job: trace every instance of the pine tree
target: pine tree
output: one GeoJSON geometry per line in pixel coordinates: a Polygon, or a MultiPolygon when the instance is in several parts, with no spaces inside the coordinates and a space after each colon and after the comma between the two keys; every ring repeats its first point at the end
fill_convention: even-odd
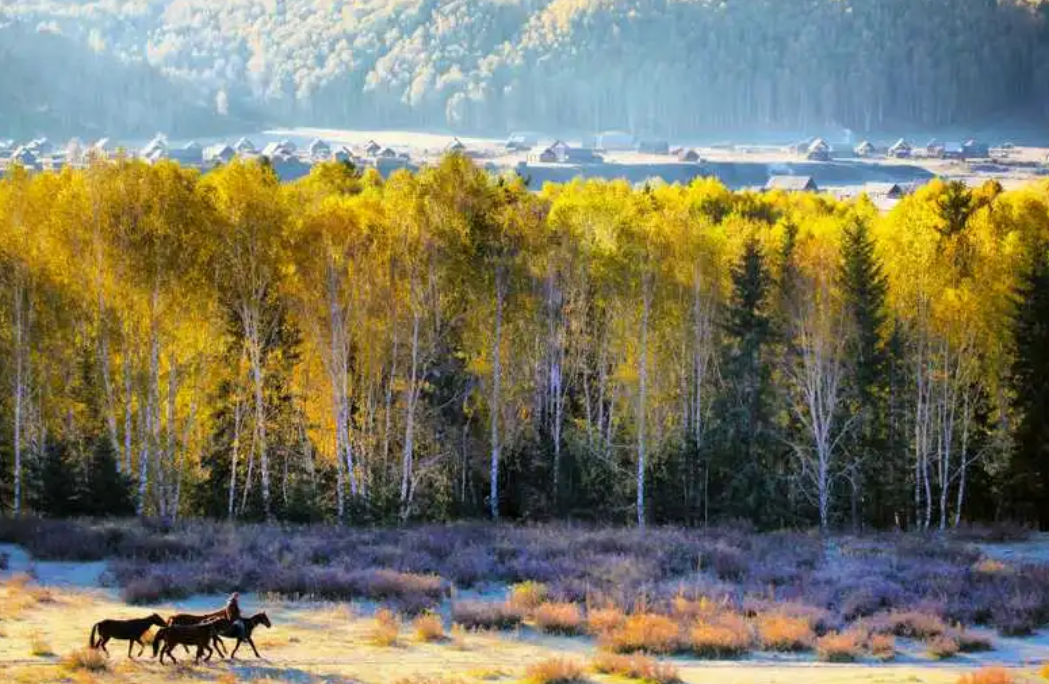
{"type": "Polygon", "coordinates": [[[1034,258],[1018,290],[1018,306],[1013,320],[1014,358],[1010,377],[1013,393],[1013,408],[1018,417],[1009,472],[1009,492],[1014,513],[1025,520],[1038,522],[1043,528],[1049,526],[1049,508],[1045,505],[1049,492],[1049,259],[1043,245],[1034,250],[1034,258]]]}
{"type": "Polygon", "coordinates": [[[886,297],[888,284],[880,262],[875,253],[875,245],[866,222],[857,219],[843,229],[841,250],[842,260],[839,277],[854,332],[850,340],[847,357],[851,360],[849,413],[859,418],[854,422],[850,451],[853,456],[850,472],[850,494],[853,525],[858,526],[861,515],[860,500],[869,501],[871,510],[862,511],[862,518],[885,524],[884,499],[888,484],[883,477],[890,470],[884,467],[885,454],[887,353],[883,341],[886,318],[886,297]]]}
{"type": "Polygon", "coordinates": [[[52,440],[48,444],[43,457],[37,465],[38,473],[35,478],[37,485],[31,497],[31,504],[36,513],[43,516],[58,518],[73,516],[82,513],[81,506],[82,492],[80,488],[76,464],[65,441],[61,440],[52,440]]]}
{"type": "Polygon", "coordinates": [[[135,511],[134,492],[134,483],[126,476],[117,471],[117,454],[113,451],[111,442],[103,433],[94,438],[90,462],[87,471],[85,493],[80,508],[83,513],[99,517],[123,517],[133,515],[135,511]]]}
{"type": "Polygon", "coordinates": [[[778,514],[774,461],[773,429],[770,401],[770,371],[765,352],[773,337],[773,327],[767,309],[771,280],[759,243],[752,238],[747,244],[741,262],[732,269],[733,295],[723,327],[725,338],[722,368],[725,386],[715,405],[718,430],[712,490],[719,499],[716,512],[724,516],[745,517],[761,524],[774,523],[778,514]]]}

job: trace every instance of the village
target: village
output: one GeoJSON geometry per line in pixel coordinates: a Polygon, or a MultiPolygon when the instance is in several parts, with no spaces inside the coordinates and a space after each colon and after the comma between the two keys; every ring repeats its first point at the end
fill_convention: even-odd
{"type": "Polygon", "coordinates": [[[674,146],[662,139],[640,139],[623,131],[609,131],[567,142],[528,132],[513,132],[503,140],[386,131],[365,138],[361,132],[293,129],[267,132],[258,144],[248,137],[205,144],[192,140],[175,144],[161,133],[141,147],[121,144],[108,137],[87,144],[76,137],[62,144],[43,137],[23,142],[0,139],[0,174],[15,164],[30,170],[59,171],[66,167],[81,167],[96,159],[137,158],[153,164],[165,159],[205,171],[237,159],[266,159],[283,182],[305,177],[315,163],[334,161],[350,163],[360,169],[373,168],[385,177],[399,169],[418,169],[451,152],[466,155],[493,173],[517,172],[536,189],[546,182],[566,182],[576,178],[625,179],[635,184],[655,181],[687,183],[698,177],[716,177],[728,187],[738,190],[828,193],[842,200],[864,194],[885,210],[934,177],[960,179],[974,186],[991,177],[1008,184],[1019,184],[1049,173],[1049,159],[1041,148],[1021,148],[1008,142],[994,147],[973,138],[959,143],[934,139],[921,146],[901,137],[891,144],[879,145],[869,140],[831,144],[826,138],[812,138],[787,145],[712,144],[704,146],[674,146]]]}

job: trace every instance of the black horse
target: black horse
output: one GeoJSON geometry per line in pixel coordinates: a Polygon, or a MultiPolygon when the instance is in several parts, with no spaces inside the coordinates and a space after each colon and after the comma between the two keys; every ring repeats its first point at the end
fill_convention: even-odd
{"type": "Polygon", "coordinates": [[[138,619],[122,620],[106,619],[95,624],[92,628],[89,638],[89,648],[100,648],[109,656],[106,644],[110,639],[129,640],[128,657],[132,657],[132,646],[137,642],[140,646],[139,657],[143,653],[145,645],[140,638],[154,625],[164,627],[165,623],[162,617],[155,613],[147,617],[138,619]]]}
{"type": "Polygon", "coordinates": [[[210,661],[213,654],[211,644],[215,640],[218,626],[216,622],[193,625],[186,625],[166,626],[159,630],[153,639],[153,656],[160,655],[160,662],[163,663],[165,655],[170,658],[173,663],[177,662],[172,652],[175,647],[180,644],[187,646],[192,645],[197,647],[195,662],[199,662],[200,658],[206,654],[205,661],[210,661]]]}
{"type": "Polygon", "coordinates": [[[242,643],[247,642],[251,647],[257,658],[261,657],[252,639],[252,632],[260,623],[268,628],[272,627],[271,622],[265,612],[261,612],[254,615],[233,622],[223,621],[216,632],[216,646],[220,646],[221,640],[217,637],[236,638],[237,642],[229,656],[233,658],[242,643]]]}

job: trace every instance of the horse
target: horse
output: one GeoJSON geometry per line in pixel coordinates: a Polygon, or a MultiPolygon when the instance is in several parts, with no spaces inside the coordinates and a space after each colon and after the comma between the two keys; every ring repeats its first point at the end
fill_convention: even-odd
{"type": "Polygon", "coordinates": [[[184,646],[195,645],[197,650],[194,662],[197,663],[206,650],[205,661],[210,661],[213,654],[211,644],[215,637],[218,625],[217,621],[193,625],[181,625],[167,626],[160,629],[154,637],[153,646],[153,658],[160,652],[160,662],[164,663],[164,656],[167,655],[173,663],[177,662],[172,653],[174,647],[180,644],[184,646]],[[162,650],[160,645],[162,641],[164,645],[162,650]]]}
{"type": "Polygon", "coordinates": [[[242,642],[247,642],[253,650],[257,658],[261,657],[252,639],[252,632],[260,623],[268,628],[272,627],[271,622],[265,612],[261,612],[246,618],[232,622],[226,621],[226,624],[219,628],[216,633],[216,639],[217,645],[222,643],[219,637],[236,638],[237,642],[229,656],[233,659],[242,642]]]}
{"type": "MultiPolygon", "coordinates": [[[[209,622],[225,619],[228,611],[225,608],[208,614],[199,615],[184,613],[174,615],[168,618],[167,626],[182,626],[197,625],[209,622]]],[[[188,655],[189,647],[183,644],[185,650],[188,655]]],[[[225,657],[225,654],[220,649],[220,656],[225,657]]]]}
{"type": "Polygon", "coordinates": [[[106,644],[110,639],[129,640],[128,657],[132,657],[132,646],[137,642],[140,646],[139,656],[143,653],[145,646],[141,639],[151,626],[165,627],[165,622],[161,616],[155,613],[147,617],[127,620],[118,620],[108,619],[100,621],[93,626],[89,638],[89,647],[93,649],[100,648],[109,656],[106,644]]]}

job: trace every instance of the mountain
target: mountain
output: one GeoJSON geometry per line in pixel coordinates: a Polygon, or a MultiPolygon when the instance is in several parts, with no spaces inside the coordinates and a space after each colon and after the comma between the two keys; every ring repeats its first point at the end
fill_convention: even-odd
{"type": "MultiPolygon", "coordinates": [[[[75,63],[87,52],[125,65],[97,80],[104,92],[126,94],[155,81],[166,94],[170,85],[221,124],[225,111],[262,112],[283,122],[331,126],[373,125],[438,126],[464,130],[504,131],[511,128],[626,129],[650,135],[680,135],[706,131],[843,126],[859,131],[883,131],[895,127],[983,126],[1005,117],[1044,125],[1049,100],[1049,0],[223,0],[21,0],[0,14],[38,29],[25,39],[30,58],[21,60],[22,82],[37,80],[41,57],[69,50],[75,63]]],[[[35,117],[29,101],[17,116],[35,117]]],[[[71,114],[59,106],[58,119],[71,114]]]]}

